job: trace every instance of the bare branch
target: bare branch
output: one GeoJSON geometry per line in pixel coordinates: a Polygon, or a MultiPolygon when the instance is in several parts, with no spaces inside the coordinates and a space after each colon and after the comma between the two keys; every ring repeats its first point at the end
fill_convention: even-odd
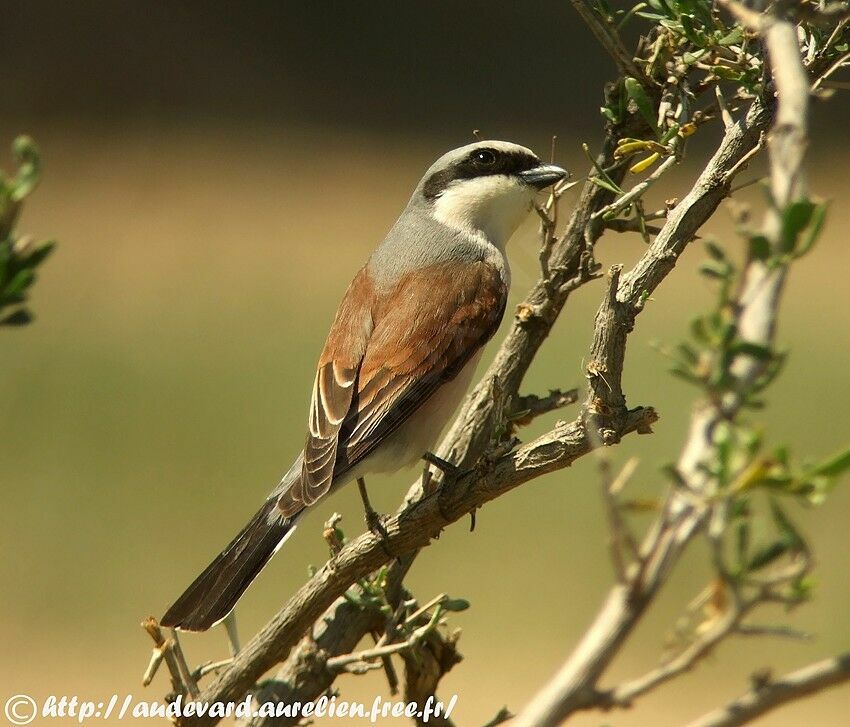
{"type": "MultiPolygon", "coordinates": [[[[418,644],[436,625],[440,612],[435,610],[435,614],[429,622],[415,631],[406,641],[382,645],[352,653],[331,658],[326,663],[327,668],[333,671],[342,671],[354,664],[370,662],[374,662],[382,657],[414,649],[418,644]]],[[[376,663],[369,666],[380,668],[380,664],[376,663]]]]}
{"type": "Polygon", "coordinates": [[[199,693],[198,687],[187,666],[174,631],[172,637],[167,639],[163,635],[160,627],[155,618],[149,617],[142,622],[141,626],[151,637],[155,644],[154,652],[143,677],[143,684],[150,683],[161,662],[165,661],[170,674],[173,691],[175,695],[186,693],[196,697],[199,693]]]}
{"type": "Polygon", "coordinates": [[[578,389],[572,389],[565,391],[555,389],[550,391],[548,395],[542,397],[535,395],[527,395],[518,397],[515,402],[516,411],[508,416],[511,426],[525,426],[538,417],[567,406],[574,403],[578,400],[578,389]]]}
{"type": "Polygon", "coordinates": [[[645,224],[642,225],[639,218],[632,217],[627,219],[621,218],[617,218],[605,221],[605,227],[611,231],[621,233],[630,232],[643,233],[645,232],[652,235],[656,235],[660,232],[661,228],[656,226],[645,224]]]}
{"type": "Polygon", "coordinates": [[[640,198],[656,181],[673,167],[678,161],[676,154],[671,154],[666,160],[645,179],[639,183],[635,185],[627,192],[608,205],[593,214],[593,219],[616,215],[636,200],[640,198]]]}
{"type": "Polygon", "coordinates": [[[741,615],[740,611],[730,610],[715,622],[690,645],[670,661],[639,678],[623,683],[606,694],[600,696],[600,700],[606,700],[608,706],[629,707],[635,699],[675,677],[692,669],[711,652],[716,645],[734,630],[736,624],[741,615]]]}
{"type": "Polygon", "coordinates": [[[785,675],[778,679],[759,683],[748,692],[725,706],[689,723],[687,727],[736,727],[747,723],[783,705],[817,693],[823,690],[850,680],[850,651],[840,655],[818,662],[785,675]]]}

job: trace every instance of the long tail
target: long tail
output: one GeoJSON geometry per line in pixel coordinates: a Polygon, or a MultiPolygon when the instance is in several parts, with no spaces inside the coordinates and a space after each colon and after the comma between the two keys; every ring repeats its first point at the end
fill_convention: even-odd
{"type": "Polygon", "coordinates": [[[266,564],[294,530],[297,516],[286,519],[276,515],[276,497],[265,501],[263,506],[243,529],[194,581],[168,610],[161,620],[161,625],[188,631],[205,631],[226,617],[244,592],[266,564]]]}

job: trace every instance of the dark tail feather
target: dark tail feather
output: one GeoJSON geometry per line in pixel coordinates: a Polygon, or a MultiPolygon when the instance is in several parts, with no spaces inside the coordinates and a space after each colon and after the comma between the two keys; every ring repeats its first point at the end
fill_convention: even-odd
{"type": "Polygon", "coordinates": [[[233,608],[238,600],[287,537],[294,529],[297,516],[287,519],[275,518],[276,499],[269,499],[245,527],[196,579],[168,610],[161,620],[161,625],[188,631],[204,631],[223,619],[233,608]]]}

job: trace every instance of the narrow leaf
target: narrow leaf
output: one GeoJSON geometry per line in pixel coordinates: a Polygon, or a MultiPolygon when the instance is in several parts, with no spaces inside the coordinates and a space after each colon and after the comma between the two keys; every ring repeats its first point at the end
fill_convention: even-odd
{"type": "Polygon", "coordinates": [[[650,127],[658,134],[657,121],[657,115],[654,111],[652,103],[642,85],[635,79],[631,77],[626,77],[625,82],[625,90],[630,99],[634,101],[638,109],[650,127]]]}
{"type": "Polygon", "coordinates": [[[834,456],[822,463],[807,472],[808,477],[818,476],[837,477],[850,469],[850,448],[834,456]]]}

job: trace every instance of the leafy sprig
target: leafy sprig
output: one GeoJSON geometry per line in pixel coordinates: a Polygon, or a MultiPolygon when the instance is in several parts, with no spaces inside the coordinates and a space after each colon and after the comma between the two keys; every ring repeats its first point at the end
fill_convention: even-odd
{"type": "Polygon", "coordinates": [[[37,277],[36,270],[52,252],[55,245],[54,241],[36,243],[30,236],[19,236],[14,229],[25,199],[35,189],[40,179],[41,163],[38,147],[29,137],[21,136],[16,139],[12,146],[13,156],[18,166],[17,174],[10,178],[0,171],[0,326],[21,326],[30,323],[34,316],[27,305],[29,292],[37,277]]]}

